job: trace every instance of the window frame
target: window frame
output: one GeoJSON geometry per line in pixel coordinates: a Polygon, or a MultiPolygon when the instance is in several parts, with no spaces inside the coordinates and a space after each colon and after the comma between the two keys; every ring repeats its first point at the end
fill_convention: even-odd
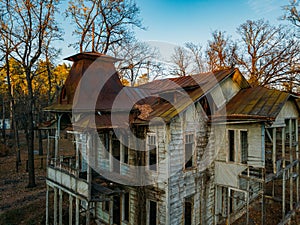
{"type": "Polygon", "coordinates": [[[247,164],[248,160],[249,152],[249,130],[247,129],[236,129],[230,128],[226,130],[227,136],[227,148],[226,146],[227,152],[227,162],[236,163],[247,164]],[[242,135],[245,131],[246,135],[246,143],[247,144],[243,145],[242,135]],[[233,137],[230,137],[232,133],[233,137]],[[245,146],[247,147],[244,149],[244,145],[245,146]],[[246,155],[243,154],[246,153],[246,155]],[[245,151],[242,150],[247,150],[245,151]]]}
{"type": "Polygon", "coordinates": [[[186,132],[184,135],[184,142],[183,157],[184,161],[183,162],[183,166],[184,170],[189,170],[194,168],[195,166],[195,148],[196,144],[195,137],[195,132],[186,132]],[[187,162],[186,159],[186,150],[187,144],[193,144],[191,148],[192,154],[189,160],[187,162]],[[187,143],[187,136],[191,136],[192,134],[192,138],[188,140],[192,140],[192,142],[189,142],[187,143]],[[187,167],[187,165],[190,161],[191,159],[191,166],[187,167]]]}
{"type": "Polygon", "coordinates": [[[146,164],[147,169],[153,171],[153,172],[157,172],[159,163],[158,162],[158,147],[157,134],[153,132],[149,133],[147,133],[146,144],[146,156],[147,160],[146,164]],[[150,162],[151,152],[149,152],[154,150],[154,149],[150,149],[149,145],[150,146],[155,146],[155,151],[156,160],[156,164],[154,164],[150,165],[150,162]],[[154,145],[153,143],[148,143],[150,142],[153,137],[155,141],[154,145]]]}

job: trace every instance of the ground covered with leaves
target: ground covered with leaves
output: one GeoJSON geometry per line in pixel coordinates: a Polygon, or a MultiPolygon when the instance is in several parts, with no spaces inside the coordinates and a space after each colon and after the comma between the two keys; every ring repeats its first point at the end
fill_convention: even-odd
{"type": "Polygon", "coordinates": [[[45,198],[46,194],[45,175],[46,170],[45,167],[45,156],[36,156],[35,162],[36,182],[36,187],[32,188],[26,188],[28,181],[28,174],[26,171],[27,152],[26,147],[25,140],[21,138],[21,163],[19,167],[19,172],[16,172],[16,154],[14,148],[6,148],[2,145],[0,146],[2,154],[0,158],[0,225],[13,225],[26,224],[30,225],[41,224],[45,224],[45,198]],[[41,162],[41,158],[43,158],[43,162],[41,162]]]}

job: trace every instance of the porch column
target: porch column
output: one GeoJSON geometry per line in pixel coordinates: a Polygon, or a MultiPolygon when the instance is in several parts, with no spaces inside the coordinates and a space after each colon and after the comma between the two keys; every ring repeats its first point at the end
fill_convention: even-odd
{"type": "MultiPolygon", "coordinates": [[[[290,152],[289,150],[290,156],[290,163],[293,163],[292,141],[292,119],[289,119],[289,148],[290,152]]],[[[289,174],[290,176],[290,210],[294,209],[293,208],[293,175],[292,177],[293,173],[293,167],[291,167],[290,170],[289,174]]]]}
{"type": "Polygon", "coordinates": [[[54,225],[57,225],[57,189],[58,188],[54,187],[54,225]]]}
{"type": "Polygon", "coordinates": [[[49,187],[50,186],[46,185],[46,225],[49,225],[49,187]]]}
{"type": "Polygon", "coordinates": [[[75,199],[76,204],[76,208],[75,215],[76,213],[75,217],[76,217],[75,225],[79,225],[79,213],[80,215],[79,208],[79,200],[76,196],[76,201],[75,199]]]}
{"type": "Polygon", "coordinates": [[[71,195],[69,195],[69,225],[73,225],[72,222],[73,208],[73,196],[71,195]]]}
{"type": "Polygon", "coordinates": [[[295,123],[295,132],[296,138],[295,136],[296,142],[296,158],[298,161],[296,167],[296,172],[298,176],[297,175],[296,182],[296,202],[299,203],[299,143],[298,145],[299,137],[298,125],[298,121],[296,118],[295,123]]]}
{"type": "Polygon", "coordinates": [[[90,202],[87,202],[86,218],[86,225],[89,225],[90,223],[90,202]]]}
{"type": "Polygon", "coordinates": [[[286,167],[285,150],[285,143],[286,139],[285,132],[285,127],[283,127],[282,130],[282,152],[283,166],[283,170],[282,187],[282,218],[283,220],[285,217],[285,209],[286,205],[285,201],[286,183],[286,172],[285,167],[286,167]]]}
{"type": "Polygon", "coordinates": [[[59,225],[62,225],[62,216],[63,212],[62,211],[62,207],[63,193],[61,189],[59,189],[59,225]]]}

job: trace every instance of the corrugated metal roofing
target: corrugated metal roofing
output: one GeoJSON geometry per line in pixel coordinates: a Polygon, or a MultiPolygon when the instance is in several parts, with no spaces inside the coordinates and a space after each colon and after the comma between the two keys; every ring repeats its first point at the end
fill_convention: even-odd
{"type": "Polygon", "coordinates": [[[228,119],[249,119],[274,120],[290,96],[288,93],[263,87],[252,87],[254,88],[241,89],[239,93],[230,100],[226,106],[226,113],[228,119]]]}
{"type": "Polygon", "coordinates": [[[199,87],[204,90],[208,90],[209,89],[218,82],[222,81],[227,76],[232,74],[238,70],[233,68],[231,69],[227,69],[214,72],[203,73],[189,76],[185,76],[176,78],[170,78],[158,80],[153,81],[140,86],[139,87],[139,88],[143,88],[155,90],[158,92],[162,92],[179,89],[180,88],[199,87]]]}
{"type": "MultiPolygon", "coordinates": [[[[228,69],[220,71],[200,74],[195,75],[176,78],[170,78],[161,80],[157,80],[138,87],[151,90],[154,93],[159,94],[172,91],[178,95],[175,102],[170,103],[165,101],[156,101],[156,103],[151,105],[153,110],[149,115],[148,120],[150,120],[156,117],[159,117],[163,119],[167,122],[175,116],[186,109],[192,103],[200,98],[219,84],[223,80],[227,77],[235,74],[240,72],[236,69],[228,69]]],[[[245,85],[248,86],[247,82],[245,85]]]]}

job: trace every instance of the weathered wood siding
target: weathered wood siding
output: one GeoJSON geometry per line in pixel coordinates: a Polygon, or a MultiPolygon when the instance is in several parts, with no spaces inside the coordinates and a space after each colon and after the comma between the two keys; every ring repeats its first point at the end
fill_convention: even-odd
{"type": "Polygon", "coordinates": [[[299,118],[299,114],[297,109],[295,103],[290,100],[285,103],[280,112],[276,118],[274,125],[279,125],[279,124],[284,126],[285,125],[285,121],[283,120],[290,118],[299,118]]]}
{"type": "MultiPolygon", "coordinates": [[[[229,124],[225,127],[220,125],[221,126],[215,126],[215,133],[216,137],[221,137],[216,139],[217,160],[228,162],[228,130],[242,131],[241,130],[247,131],[248,135],[248,157],[247,164],[253,166],[258,166],[263,167],[263,149],[264,141],[262,135],[262,124],[258,123],[247,123],[243,124],[229,124]]],[[[241,146],[238,144],[240,136],[239,137],[238,132],[235,132],[236,138],[236,144],[238,147],[238,152],[236,152],[235,162],[240,163],[241,161],[241,146]]]]}
{"type": "Polygon", "coordinates": [[[170,141],[168,147],[170,158],[170,172],[168,198],[169,211],[170,219],[168,224],[183,224],[184,218],[184,206],[185,198],[191,198],[193,202],[192,224],[213,224],[214,206],[214,197],[213,170],[211,170],[213,164],[206,164],[207,160],[210,161],[211,154],[210,153],[213,148],[213,144],[207,146],[208,138],[208,129],[206,121],[206,117],[200,105],[196,104],[196,106],[190,106],[186,111],[175,118],[173,118],[170,124],[170,141]],[[184,170],[184,135],[187,133],[193,133],[195,136],[195,150],[194,159],[196,160],[194,168],[184,170]]]}

